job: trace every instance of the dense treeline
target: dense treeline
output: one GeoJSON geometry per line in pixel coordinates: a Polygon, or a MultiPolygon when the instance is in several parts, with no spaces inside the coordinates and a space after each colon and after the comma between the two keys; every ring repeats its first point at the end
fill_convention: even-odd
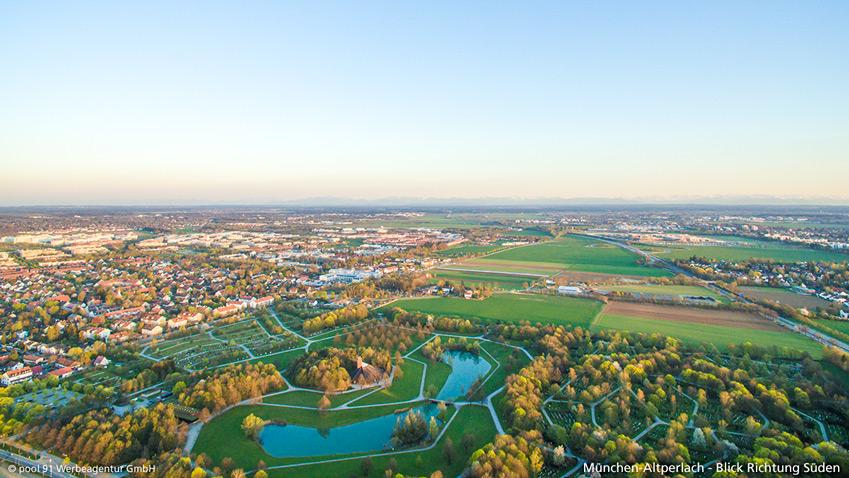
{"type": "Polygon", "coordinates": [[[307,334],[312,334],[325,329],[330,329],[342,325],[355,323],[366,319],[369,315],[368,307],[362,303],[357,305],[350,306],[337,310],[324,313],[316,317],[304,321],[303,326],[303,331],[307,334]]]}
{"type": "Polygon", "coordinates": [[[499,478],[504,477],[529,478],[538,474],[542,469],[544,462],[542,447],[542,437],[538,431],[528,431],[517,436],[505,435],[498,435],[493,442],[474,452],[470,459],[470,477],[475,478],[499,478]]]}
{"type": "Polygon", "coordinates": [[[123,382],[120,388],[123,393],[131,393],[145,388],[155,384],[165,379],[169,374],[174,373],[177,369],[173,360],[165,360],[153,363],[150,367],[141,371],[134,377],[123,382]]]}
{"type": "Polygon", "coordinates": [[[260,363],[256,364],[244,363],[226,367],[217,371],[210,377],[197,383],[179,394],[179,400],[181,404],[198,409],[204,409],[209,412],[217,412],[229,406],[244,400],[257,397],[283,388],[285,384],[274,365],[260,363]]]}
{"type": "Polygon", "coordinates": [[[448,332],[471,333],[483,333],[487,328],[482,324],[466,319],[451,317],[439,317],[435,318],[429,315],[417,312],[408,312],[400,308],[395,307],[386,312],[387,317],[394,320],[398,324],[405,325],[411,327],[426,327],[432,330],[436,330],[448,332]]]}
{"type": "Polygon", "coordinates": [[[436,361],[441,360],[445,351],[457,351],[471,353],[476,355],[480,355],[480,342],[475,340],[469,340],[465,338],[458,338],[450,337],[444,343],[439,335],[432,340],[426,343],[421,350],[422,355],[432,361],[436,361]]]}
{"type": "Polygon", "coordinates": [[[420,329],[416,331],[384,323],[378,323],[359,328],[343,336],[339,335],[334,336],[334,343],[339,344],[343,343],[348,346],[367,347],[380,348],[388,350],[397,350],[404,354],[413,344],[412,336],[414,332],[421,341],[425,336],[425,331],[420,329]]]}
{"type": "Polygon", "coordinates": [[[72,460],[83,463],[109,465],[126,463],[139,458],[150,457],[177,448],[183,443],[187,429],[185,424],[181,423],[175,415],[173,405],[158,404],[152,408],[141,408],[122,417],[115,414],[109,409],[98,409],[74,416],[69,419],[59,418],[46,421],[38,425],[28,427],[24,432],[25,441],[60,455],[68,455],[72,460]]]}

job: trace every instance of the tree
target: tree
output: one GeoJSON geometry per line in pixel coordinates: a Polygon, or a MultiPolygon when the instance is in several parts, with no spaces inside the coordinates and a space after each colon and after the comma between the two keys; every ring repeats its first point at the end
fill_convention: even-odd
{"type": "Polygon", "coordinates": [[[455,459],[456,453],[453,442],[450,437],[446,438],[442,451],[442,456],[447,464],[451,465],[455,459]]]}
{"type": "Polygon", "coordinates": [[[318,404],[318,409],[322,411],[326,410],[331,407],[331,402],[327,394],[323,394],[321,398],[319,399],[318,404]]]}
{"type": "Polygon", "coordinates": [[[207,474],[205,470],[204,469],[200,467],[195,467],[191,474],[191,478],[206,478],[207,474]]]}
{"type": "Polygon", "coordinates": [[[268,478],[268,474],[265,470],[259,469],[253,476],[253,478],[268,478]]]}
{"type": "Polygon", "coordinates": [[[439,433],[439,427],[435,419],[435,417],[431,417],[429,423],[429,433],[430,439],[431,441],[435,441],[439,433]]]}
{"type": "Polygon", "coordinates": [[[251,439],[256,439],[258,436],[261,429],[265,426],[267,422],[261,418],[251,413],[243,419],[241,427],[246,436],[251,439]]]}
{"type": "Polygon", "coordinates": [[[363,476],[367,476],[370,475],[374,467],[372,459],[369,456],[360,461],[360,471],[363,476]]]}
{"type": "Polygon", "coordinates": [[[543,458],[542,452],[540,448],[534,448],[530,455],[529,459],[530,463],[530,468],[533,476],[537,476],[541,471],[544,463],[543,458]]]}

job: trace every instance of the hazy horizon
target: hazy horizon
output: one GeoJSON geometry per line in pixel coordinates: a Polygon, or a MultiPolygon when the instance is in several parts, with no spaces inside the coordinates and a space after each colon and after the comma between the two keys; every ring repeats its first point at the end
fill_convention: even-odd
{"type": "Polygon", "coordinates": [[[0,7],[0,163],[4,177],[0,205],[149,205],[272,204],[327,198],[373,201],[390,198],[554,200],[685,201],[690,198],[757,198],[804,203],[849,204],[845,175],[849,134],[849,2],[747,2],[568,4],[553,2],[520,9],[513,4],[350,2],[234,5],[211,2],[178,4],[153,1],[135,5],[104,2],[38,4],[9,2],[0,7]]]}

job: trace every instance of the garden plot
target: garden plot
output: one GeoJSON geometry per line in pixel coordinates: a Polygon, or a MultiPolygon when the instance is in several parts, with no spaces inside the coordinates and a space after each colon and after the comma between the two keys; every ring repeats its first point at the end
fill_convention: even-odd
{"type": "Polygon", "coordinates": [[[192,370],[197,370],[272,354],[297,347],[300,341],[289,333],[272,335],[255,318],[234,323],[218,326],[206,331],[183,337],[169,339],[159,344],[150,346],[144,352],[151,358],[157,360],[171,359],[180,367],[192,370]]]}

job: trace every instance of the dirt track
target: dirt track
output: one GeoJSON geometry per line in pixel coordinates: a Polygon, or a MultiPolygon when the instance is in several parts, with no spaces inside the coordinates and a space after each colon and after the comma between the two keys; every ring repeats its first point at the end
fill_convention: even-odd
{"type": "Polygon", "coordinates": [[[611,314],[690,323],[695,323],[764,330],[784,330],[780,327],[769,321],[747,313],[735,311],[707,309],[688,307],[614,301],[610,301],[605,307],[602,313],[611,314]]]}

